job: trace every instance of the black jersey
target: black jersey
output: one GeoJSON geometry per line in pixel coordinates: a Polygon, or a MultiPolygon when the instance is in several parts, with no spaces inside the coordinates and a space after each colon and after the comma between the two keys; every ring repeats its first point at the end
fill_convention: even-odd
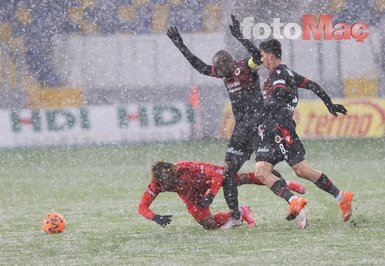
{"type": "MultiPolygon", "coordinates": [[[[247,64],[247,59],[239,61],[236,69],[233,74],[231,78],[223,78],[224,83],[228,92],[232,107],[234,118],[236,122],[247,122],[255,126],[256,120],[260,117],[260,113],[263,107],[263,99],[260,86],[259,75],[257,70],[251,69],[247,64]]],[[[213,67],[213,72],[215,75],[215,70],[213,67]]]]}
{"type": "Polygon", "coordinates": [[[181,45],[180,50],[193,67],[200,73],[205,75],[222,78],[224,82],[231,101],[234,118],[236,123],[241,123],[245,125],[254,125],[259,124],[260,113],[263,108],[263,99],[261,91],[258,70],[257,68],[253,68],[248,65],[248,60],[242,60],[237,63],[237,67],[232,76],[229,78],[218,76],[213,66],[205,63],[192,53],[185,45],[181,45]]]}
{"type": "Polygon", "coordinates": [[[263,92],[264,103],[266,108],[269,112],[270,116],[279,127],[283,127],[291,130],[295,130],[295,123],[293,119],[293,114],[298,102],[298,88],[305,88],[309,80],[298,74],[292,71],[285,65],[282,64],[271,70],[267,78],[264,83],[263,92]]]}

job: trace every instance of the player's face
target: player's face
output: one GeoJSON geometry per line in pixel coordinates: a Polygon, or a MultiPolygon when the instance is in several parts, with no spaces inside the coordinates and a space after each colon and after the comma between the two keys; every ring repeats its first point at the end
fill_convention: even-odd
{"type": "Polygon", "coordinates": [[[235,70],[236,66],[236,62],[233,57],[229,55],[230,56],[220,56],[214,57],[213,61],[213,65],[217,75],[220,77],[231,77],[235,70]]]}
{"type": "Polygon", "coordinates": [[[266,68],[269,69],[270,69],[272,64],[271,63],[273,59],[273,55],[271,53],[267,53],[262,50],[261,53],[261,60],[266,68]]]}
{"type": "Polygon", "coordinates": [[[227,77],[231,76],[232,72],[231,70],[232,70],[231,66],[232,66],[230,63],[224,60],[219,60],[215,62],[214,68],[217,73],[218,76],[223,77],[227,77]]]}
{"type": "Polygon", "coordinates": [[[159,188],[164,191],[171,191],[173,188],[177,178],[177,172],[176,165],[175,167],[168,169],[162,169],[161,173],[158,175],[161,175],[157,177],[155,181],[158,187],[159,188]]]}

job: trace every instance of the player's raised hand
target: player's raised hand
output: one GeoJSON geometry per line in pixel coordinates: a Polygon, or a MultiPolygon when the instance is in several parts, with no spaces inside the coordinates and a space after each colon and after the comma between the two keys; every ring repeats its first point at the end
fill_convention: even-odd
{"type": "Polygon", "coordinates": [[[243,34],[241,33],[240,26],[240,22],[236,19],[234,15],[232,13],[231,17],[232,21],[232,25],[229,25],[230,30],[232,35],[238,40],[243,39],[243,34]]]}
{"type": "Polygon", "coordinates": [[[183,40],[179,32],[177,27],[173,26],[175,27],[170,27],[167,31],[167,35],[172,41],[176,47],[180,48],[183,44],[183,40]]]}
{"type": "Polygon", "coordinates": [[[209,193],[199,201],[199,205],[205,208],[209,207],[213,201],[215,196],[213,194],[209,193]]]}
{"type": "Polygon", "coordinates": [[[341,113],[345,115],[346,115],[347,111],[347,110],[343,105],[339,104],[332,104],[327,106],[328,109],[331,114],[337,117],[339,115],[336,113],[341,113]]]}
{"type": "Polygon", "coordinates": [[[171,219],[172,215],[155,215],[153,219],[154,222],[155,220],[155,222],[163,227],[165,227],[170,224],[172,220],[171,219]]]}

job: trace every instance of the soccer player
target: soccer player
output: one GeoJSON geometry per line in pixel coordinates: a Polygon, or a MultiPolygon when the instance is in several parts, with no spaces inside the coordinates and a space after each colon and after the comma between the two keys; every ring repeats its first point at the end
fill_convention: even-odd
{"type": "MultiPolygon", "coordinates": [[[[196,70],[202,74],[219,78],[222,78],[230,98],[235,124],[233,132],[229,142],[225,157],[225,161],[223,189],[226,202],[233,214],[233,219],[229,221],[228,226],[235,225],[240,219],[240,215],[238,201],[238,191],[235,182],[235,176],[246,160],[249,160],[257,144],[259,132],[257,126],[262,123],[263,115],[263,99],[259,82],[258,68],[262,64],[261,59],[261,54],[258,48],[250,41],[242,38],[239,22],[232,16],[233,23],[230,27],[232,35],[238,39],[245,47],[252,56],[249,60],[236,61],[229,51],[223,50],[218,51],[213,58],[213,65],[208,65],[201,60],[190,51],[184,43],[176,27],[172,27],[168,29],[167,34],[176,46],[196,70]]],[[[328,98],[331,103],[327,106],[330,112],[335,115],[338,111],[325,92],[318,86],[320,90],[313,90],[316,94],[324,100],[328,98]]],[[[309,85],[309,89],[314,88],[309,85]]],[[[309,84],[313,83],[309,80],[309,84]]]]}
{"type": "MultiPolygon", "coordinates": [[[[232,216],[232,212],[222,212],[212,215],[209,206],[216,195],[222,184],[224,167],[202,162],[194,162],[182,161],[174,163],[159,161],[152,166],[152,176],[151,181],[143,195],[138,209],[139,213],[146,218],[155,222],[164,227],[170,224],[172,215],[160,215],[153,212],[149,207],[160,192],[176,192],[185,204],[189,212],[199,224],[208,230],[221,228],[226,229],[230,227],[223,227],[232,216]]],[[[254,173],[242,173],[236,175],[236,185],[250,184],[259,185],[263,185],[254,173]]],[[[241,218],[251,227],[255,227],[255,221],[251,214],[249,206],[245,205],[240,207],[241,218]]],[[[305,187],[301,184],[294,181],[285,181],[292,190],[302,194],[305,192],[305,187]]],[[[303,216],[297,220],[299,228],[304,228],[306,225],[306,216],[303,216]]],[[[274,171],[274,174],[283,179],[278,172],[274,171]]]]}
{"type": "MultiPolygon", "coordinates": [[[[298,198],[289,191],[284,183],[271,172],[275,164],[284,160],[291,166],[297,176],[308,180],[312,182],[319,188],[325,191],[335,197],[342,213],[342,218],[344,222],[348,221],[352,213],[351,203],[354,195],[350,192],[343,192],[322,172],[310,166],[305,159],[305,150],[295,130],[296,125],[293,119],[293,113],[298,101],[298,87],[309,87],[319,91],[319,85],[310,81],[289,69],[281,60],[282,51],[280,42],[274,38],[261,43],[259,47],[261,51],[261,59],[265,67],[269,70],[269,74],[263,86],[265,120],[261,129],[260,134],[261,138],[257,152],[256,175],[267,186],[278,195],[286,200],[290,203],[287,220],[294,219],[305,205],[308,202],[302,198],[298,198]]],[[[346,114],[346,109],[341,105],[331,105],[331,100],[328,105],[336,112],[346,114]]]]}
{"type": "MultiPolygon", "coordinates": [[[[235,124],[233,132],[228,144],[227,150],[225,155],[223,187],[224,195],[226,202],[232,213],[233,219],[229,221],[228,227],[240,221],[241,215],[238,202],[238,193],[235,176],[246,160],[250,159],[251,154],[253,153],[258,132],[256,125],[261,124],[261,111],[263,107],[263,98],[261,92],[258,73],[256,69],[250,67],[247,60],[237,61],[230,52],[223,50],[218,51],[213,58],[213,65],[206,64],[191,52],[184,43],[176,27],[172,27],[167,30],[167,35],[195,69],[202,74],[223,79],[226,88],[230,98],[235,124]]],[[[255,62],[259,62],[260,58],[260,54],[259,50],[250,45],[249,50],[255,62]]]]}

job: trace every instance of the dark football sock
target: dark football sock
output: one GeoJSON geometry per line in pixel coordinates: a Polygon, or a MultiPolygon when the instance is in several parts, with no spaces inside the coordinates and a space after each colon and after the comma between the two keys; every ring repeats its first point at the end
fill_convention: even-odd
{"type": "Polygon", "coordinates": [[[336,198],[339,195],[340,191],[325,174],[322,173],[320,177],[314,184],[319,188],[327,192],[332,195],[336,198]]]}
{"type": "Polygon", "coordinates": [[[271,190],[277,195],[282,198],[283,198],[289,203],[290,198],[294,196],[294,195],[290,190],[286,184],[284,180],[280,179],[281,180],[278,180],[272,185],[271,190]]]}
{"type": "Polygon", "coordinates": [[[285,182],[286,184],[286,181],[281,174],[277,171],[273,169],[272,172],[273,176],[274,175],[285,182]]]}
{"type": "Polygon", "coordinates": [[[233,167],[225,167],[224,178],[223,183],[222,185],[225,199],[228,206],[233,213],[232,216],[235,219],[240,219],[240,214],[238,200],[238,191],[236,181],[236,176],[235,176],[239,168],[233,167]]]}

